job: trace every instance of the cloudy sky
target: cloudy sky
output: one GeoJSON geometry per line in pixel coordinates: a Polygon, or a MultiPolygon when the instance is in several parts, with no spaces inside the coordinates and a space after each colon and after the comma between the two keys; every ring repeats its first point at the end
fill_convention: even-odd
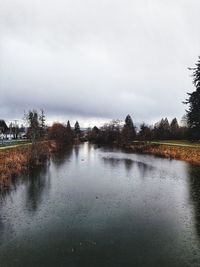
{"type": "Polygon", "coordinates": [[[194,90],[188,67],[193,67],[200,53],[200,18],[199,14],[200,6],[200,0],[76,0],[0,0],[0,117],[9,120],[22,118],[24,110],[35,108],[42,108],[46,111],[49,121],[56,120],[64,121],[78,119],[86,126],[113,118],[123,119],[129,113],[133,116],[134,121],[152,123],[163,117],[174,117],[181,118],[186,107],[182,104],[187,92],[194,90]]]}

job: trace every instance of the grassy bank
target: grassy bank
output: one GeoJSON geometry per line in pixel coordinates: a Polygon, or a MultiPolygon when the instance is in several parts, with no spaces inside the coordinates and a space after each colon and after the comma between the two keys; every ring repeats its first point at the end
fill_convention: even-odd
{"type": "Polygon", "coordinates": [[[183,160],[189,162],[193,164],[200,165],[200,146],[199,144],[181,143],[179,144],[174,142],[172,143],[162,142],[164,143],[158,142],[152,142],[147,143],[141,142],[135,142],[134,144],[129,146],[128,148],[132,151],[141,153],[152,154],[157,156],[169,158],[174,159],[183,160]]]}
{"type": "Polygon", "coordinates": [[[17,147],[15,146],[21,145],[25,145],[30,144],[32,143],[28,140],[13,140],[15,141],[8,142],[0,143],[0,150],[6,148],[17,147]]]}
{"type": "Polygon", "coordinates": [[[56,146],[55,142],[51,141],[52,142],[39,142],[34,145],[26,144],[28,145],[22,145],[14,147],[5,148],[0,150],[0,187],[4,187],[9,185],[12,179],[22,173],[26,172],[30,169],[43,164],[49,159],[50,153],[56,150],[56,146]]]}

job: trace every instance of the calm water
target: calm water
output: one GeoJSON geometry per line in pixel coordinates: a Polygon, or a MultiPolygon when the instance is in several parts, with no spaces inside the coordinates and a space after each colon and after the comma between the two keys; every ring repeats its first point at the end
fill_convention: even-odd
{"type": "Polygon", "coordinates": [[[86,143],[52,157],[49,165],[26,177],[16,180],[9,192],[1,193],[0,202],[0,267],[15,266],[23,267],[42,266],[65,266],[69,267],[84,266],[118,267],[157,266],[200,266],[200,168],[194,167],[184,162],[158,158],[152,156],[132,154],[117,150],[97,148],[86,143]]]}

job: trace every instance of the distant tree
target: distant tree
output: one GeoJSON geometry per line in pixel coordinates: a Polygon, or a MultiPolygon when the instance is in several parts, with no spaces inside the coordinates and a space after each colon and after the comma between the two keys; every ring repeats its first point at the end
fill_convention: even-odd
{"type": "Polygon", "coordinates": [[[81,132],[79,123],[77,120],[74,126],[74,131],[76,136],[78,137],[79,136],[81,132]]]}
{"type": "Polygon", "coordinates": [[[46,122],[45,114],[43,109],[41,109],[41,112],[39,116],[40,131],[40,136],[41,138],[44,137],[46,131],[45,128],[45,120],[46,122]]]}
{"type": "Polygon", "coordinates": [[[98,134],[99,132],[99,128],[96,126],[95,125],[92,129],[92,131],[93,133],[98,134]]]}
{"type": "Polygon", "coordinates": [[[169,122],[167,118],[166,119],[165,117],[163,126],[164,132],[163,140],[164,139],[169,139],[170,137],[170,126],[169,122]]]}
{"type": "Polygon", "coordinates": [[[130,115],[127,115],[125,119],[125,126],[131,129],[134,129],[134,125],[132,119],[130,115]]]}
{"type": "Polygon", "coordinates": [[[70,131],[72,130],[71,127],[69,119],[67,122],[67,130],[70,131]]]}
{"type": "Polygon", "coordinates": [[[70,122],[68,119],[66,130],[67,134],[67,138],[69,141],[69,143],[72,143],[73,141],[73,133],[70,123],[70,122]]]}
{"type": "Polygon", "coordinates": [[[96,142],[102,144],[106,144],[110,145],[115,144],[119,144],[121,140],[121,127],[122,123],[121,120],[113,120],[109,123],[105,123],[103,127],[102,126],[100,130],[98,133],[97,137],[96,142]]]}
{"type": "Polygon", "coordinates": [[[88,137],[88,140],[93,142],[97,142],[100,132],[100,129],[98,127],[94,126],[92,129],[88,129],[87,133],[88,137]]]}
{"type": "Polygon", "coordinates": [[[9,125],[9,133],[12,134],[12,138],[14,139],[18,139],[18,137],[20,130],[19,126],[17,122],[17,119],[13,124],[12,121],[9,125]]]}
{"type": "Polygon", "coordinates": [[[130,115],[127,115],[125,119],[125,121],[124,128],[123,126],[121,137],[122,135],[122,143],[125,144],[130,144],[136,137],[136,128],[133,123],[132,119],[130,115]]]}
{"type": "Polygon", "coordinates": [[[35,109],[31,110],[28,110],[30,111],[26,114],[25,112],[25,118],[28,124],[28,130],[27,134],[30,139],[31,139],[32,143],[35,143],[38,138],[39,140],[40,134],[40,127],[39,116],[37,110],[33,110],[35,109]]]}
{"type": "Polygon", "coordinates": [[[188,105],[189,105],[189,107],[187,111],[187,119],[189,130],[189,134],[191,139],[198,140],[200,140],[200,56],[199,58],[195,68],[190,68],[190,70],[193,70],[193,83],[196,89],[194,92],[190,93],[188,93],[188,97],[189,96],[184,103],[188,105]]]}
{"type": "Polygon", "coordinates": [[[4,120],[0,120],[0,135],[1,133],[5,134],[8,130],[8,128],[4,120]]]}
{"type": "Polygon", "coordinates": [[[171,121],[170,128],[170,135],[171,139],[179,139],[180,137],[180,128],[178,122],[176,118],[175,118],[171,121]]]}
{"type": "Polygon", "coordinates": [[[48,133],[48,139],[57,141],[59,143],[68,143],[71,141],[68,138],[67,128],[62,124],[60,123],[55,123],[52,125],[53,126],[49,128],[48,133]]]}
{"type": "Polygon", "coordinates": [[[29,110],[27,114],[25,111],[24,115],[24,119],[28,125],[28,129],[27,134],[28,138],[32,140],[32,142],[33,144],[36,140],[44,138],[45,134],[46,134],[45,123],[45,117],[44,110],[42,109],[40,114],[37,110],[33,109],[34,110],[29,110]]]}
{"type": "Polygon", "coordinates": [[[41,114],[40,112],[39,119],[41,128],[44,128],[45,127],[45,123],[46,119],[45,118],[45,114],[43,109],[41,109],[41,114]]]}
{"type": "Polygon", "coordinates": [[[152,140],[152,131],[151,127],[147,125],[144,123],[143,122],[140,126],[140,129],[138,135],[139,140],[145,141],[148,140],[152,140]]]}
{"type": "Polygon", "coordinates": [[[13,131],[12,129],[13,133],[14,139],[18,139],[19,131],[19,126],[15,121],[15,124],[13,126],[13,131]]]}
{"type": "Polygon", "coordinates": [[[161,121],[155,124],[154,129],[154,139],[161,140],[169,139],[170,137],[170,127],[169,122],[167,118],[163,119],[161,119],[161,121]]]}

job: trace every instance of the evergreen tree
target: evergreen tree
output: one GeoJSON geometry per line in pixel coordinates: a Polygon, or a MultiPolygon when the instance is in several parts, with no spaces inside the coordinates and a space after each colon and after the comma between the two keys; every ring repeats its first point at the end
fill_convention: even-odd
{"type": "Polygon", "coordinates": [[[67,125],[67,129],[69,132],[72,131],[70,123],[70,121],[68,119],[67,125]]]}
{"type": "Polygon", "coordinates": [[[32,142],[32,143],[36,143],[34,142],[39,138],[40,134],[40,124],[38,116],[38,114],[37,110],[31,110],[27,113],[29,114],[25,114],[26,119],[28,123],[28,135],[32,142]]]}
{"type": "Polygon", "coordinates": [[[70,143],[72,143],[73,137],[73,133],[71,127],[70,122],[68,119],[66,130],[69,142],[70,143]]]}
{"type": "Polygon", "coordinates": [[[34,110],[29,110],[27,114],[25,111],[24,115],[24,119],[28,125],[27,137],[28,136],[32,141],[33,144],[37,139],[40,139],[44,137],[47,131],[45,128],[45,117],[44,110],[41,110],[41,111],[40,115],[37,110],[33,109],[34,110]]]}
{"type": "Polygon", "coordinates": [[[151,127],[150,127],[144,123],[143,122],[140,126],[140,130],[138,136],[140,140],[144,141],[151,140],[152,138],[152,132],[151,127]]]}
{"type": "Polygon", "coordinates": [[[170,127],[169,122],[167,118],[163,119],[163,117],[160,122],[156,123],[154,127],[154,138],[158,140],[162,140],[169,139],[170,137],[170,127]]]}
{"type": "Polygon", "coordinates": [[[45,123],[46,119],[45,118],[45,114],[43,109],[41,109],[41,114],[39,116],[40,132],[40,137],[44,137],[45,133],[45,123]]]}
{"type": "Polygon", "coordinates": [[[45,126],[45,120],[46,122],[44,110],[42,109],[41,108],[41,113],[39,117],[40,125],[40,126],[43,130],[45,126]]]}
{"type": "Polygon", "coordinates": [[[131,129],[135,128],[134,127],[132,119],[130,115],[127,115],[125,119],[125,126],[126,126],[131,129]]]}
{"type": "Polygon", "coordinates": [[[196,89],[194,92],[188,94],[189,97],[184,103],[189,105],[189,109],[187,111],[187,119],[189,130],[189,134],[191,139],[199,140],[200,138],[200,56],[199,59],[197,63],[195,68],[190,68],[190,70],[193,70],[193,83],[196,89]]]}
{"type": "Polygon", "coordinates": [[[79,135],[81,133],[80,126],[78,121],[77,120],[74,126],[74,131],[76,135],[79,135]]]}
{"type": "Polygon", "coordinates": [[[125,119],[125,123],[123,128],[122,131],[122,143],[125,144],[129,144],[134,140],[136,136],[136,132],[135,128],[136,128],[133,123],[132,119],[130,115],[127,115],[125,119]]]}
{"type": "Polygon", "coordinates": [[[180,137],[179,134],[179,128],[180,130],[178,122],[176,118],[175,118],[171,121],[170,128],[170,135],[172,139],[178,139],[180,137]]]}
{"type": "Polygon", "coordinates": [[[163,126],[164,132],[163,139],[169,139],[170,137],[170,126],[169,122],[167,118],[165,118],[164,121],[164,125],[163,126]]]}

